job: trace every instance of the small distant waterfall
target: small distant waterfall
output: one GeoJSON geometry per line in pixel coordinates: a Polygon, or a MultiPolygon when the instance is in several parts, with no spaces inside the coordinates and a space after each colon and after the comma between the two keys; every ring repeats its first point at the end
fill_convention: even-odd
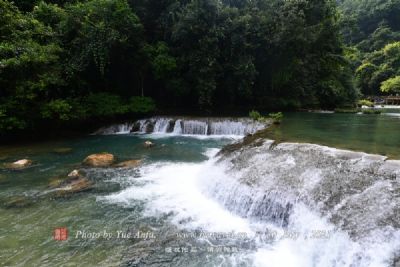
{"type": "Polygon", "coordinates": [[[266,127],[264,123],[257,122],[247,118],[184,118],[162,117],[154,117],[152,118],[139,120],[133,123],[126,123],[102,128],[95,132],[95,134],[120,134],[133,132],[138,133],[169,133],[179,135],[181,134],[186,135],[230,135],[243,136],[248,134],[252,134],[266,127]]]}
{"type": "Polygon", "coordinates": [[[173,133],[178,134],[182,134],[182,120],[178,119],[179,120],[176,120],[174,124],[173,133]]]}
{"type": "Polygon", "coordinates": [[[208,122],[206,121],[188,120],[187,121],[183,121],[183,134],[203,135],[207,135],[208,131],[208,122]]]}
{"type": "Polygon", "coordinates": [[[164,133],[167,132],[168,127],[170,123],[170,120],[165,118],[161,118],[157,120],[156,119],[156,123],[155,121],[153,132],[160,132],[164,133]]]}
{"type": "Polygon", "coordinates": [[[103,127],[98,130],[92,134],[98,135],[97,134],[107,135],[114,134],[125,134],[130,133],[132,128],[134,125],[134,123],[125,123],[121,124],[117,124],[106,127],[103,127]]]}

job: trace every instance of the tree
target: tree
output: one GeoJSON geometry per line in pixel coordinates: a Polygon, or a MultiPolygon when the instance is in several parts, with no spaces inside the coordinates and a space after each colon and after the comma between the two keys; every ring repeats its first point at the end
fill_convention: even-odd
{"type": "Polygon", "coordinates": [[[400,76],[396,76],[394,77],[389,79],[383,82],[382,83],[381,87],[381,91],[387,93],[400,93],[400,76]]]}
{"type": "Polygon", "coordinates": [[[66,62],[68,73],[68,78],[71,80],[79,81],[78,88],[88,84],[96,88],[96,90],[105,90],[110,87],[114,87],[115,90],[119,89],[121,93],[125,90],[132,90],[126,85],[134,83],[139,84],[139,74],[140,64],[138,61],[140,57],[139,52],[144,43],[143,36],[143,28],[137,16],[133,13],[126,0],[118,0],[114,1],[102,0],[92,0],[85,2],[80,2],[66,6],[67,17],[61,24],[62,40],[67,51],[66,62]],[[126,79],[130,78],[137,81],[127,81],[123,82],[118,78],[122,75],[126,75],[126,79]]]}
{"type": "Polygon", "coordinates": [[[213,104],[213,99],[216,88],[216,80],[217,70],[219,67],[217,58],[219,53],[218,44],[218,40],[220,33],[218,26],[218,22],[221,6],[219,2],[215,0],[192,0],[183,10],[173,30],[173,39],[176,46],[179,50],[178,61],[188,86],[194,89],[190,92],[198,101],[199,107],[205,111],[210,111],[213,104]]]}
{"type": "Polygon", "coordinates": [[[41,104],[53,96],[59,86],[62,86],[64,82],[61,76],[61,71],[59,63],[59,57],[62,51],[61,47],[58,44],[47,41],[53,39],[55,33],[51,29],[32,17],[30,14],[25,15],[19,12],[17,8],[7,1],[0,0],[0,9],[2,13],[0,17],[0,88],[2,88],[0,95],[0,109],[1,113],[0,132],[26,128],[33,124],[39,117],[41,104]]]}

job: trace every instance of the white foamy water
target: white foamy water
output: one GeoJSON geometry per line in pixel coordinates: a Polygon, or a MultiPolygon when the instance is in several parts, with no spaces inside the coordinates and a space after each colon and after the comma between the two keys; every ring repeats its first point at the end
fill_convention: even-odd
{"type": "Polygon", "coordinates": [[[374,219],[388,216],[375,210],[379,202],[388,213],[396,213],[396,208],[388,197],[396,187],[388,181],[372,181],[375,175],[385,175],[389,170],[383,157],[343,151],[313,145],[281,144],[276,152],[268,152],[269,141],[265,146],[258,147],[241,154],[234,165],[229,159],[219,162],[212,158],[218,150],[208,150],[205,154],[212,159],[201,163],[156,163],[145,166],[141,169],[140,186],[136,184],[114,194],[102,198],[102,200],[123,205],[134,205],[138,201],[144,202],[146,206],[143,216],[158,217],[168,213],[171,222],[180,229],[189,230],[201,230],[211,232],[227,232],[246,233],[253,240],[255,245],[253,249],[228,256],[230,266],[243,264],[242,258],[256,267],[393,267],[393,258],[400,254],[400,232],[389,225],[375,226],[374,219]],[[317,209],[330,203],[327,199],[336,193],[332,190],[342,190],[344,195],[339,203],[324,215],[317,209]],[[352,236],[348,231],[340,229],[330,221],[330,216],[348,216],[350,231],[353,227],[356,236],[352,236]],[[348,165],[353,170],[352,176],[362,175],[360,179],[370,178],[372,184],[364,189],[356,189],[358,179],[346,180],[348,165]],[[350,183],[353,191],[359,190],[359,193],[345,193],[345,184],[342,189],[334,184],[350,183]],[[322,199],[320,203],[313,204],[306,201],[313,194],[322,199]],[[266,233],[274,233],[274,239],[264,239],[266,233]],[[364,171],[373,165],[377,173],[364,171]],[[360,230],[370,227],[365,234],[360,230]],[[358,222],[365,225],[351,226],[358,222]],[[332,181],[334,174],[338,180],[332,181]]]}
{"type": "Polygon", "coordinates": [[[139,120],[133,123],[127,123],[112,125],[108,127],[104,127],[95,132],[94,134],[126,134],[131,132],[138,133],[179,135],[190,136],[242,136],[254,133],[266,127],[265,124],[246,118],[185,118],[163,117],[154,117],[151,118],[139,120]]]}
{"type": "MultiPolygon", "coordinates": [[[[226,210],[218,203],[211,199],[201,192],[199,184],[203,178],[207,176],[216,179],[225,174],[218,168],[213,166],[210,161],[202,164],[188,163],[173,163],[153,164],[143,168],[141,182],[146,182],[143,187],[133,186],[115,194],[106,197],[105,199],[114,203],[120,203],[128,205],[136,200],[141,200],[146,202],[146,207],[145,216],[157,216],[170,213],[174,214],[172,222],[177,225],[182,226],[181,222],[185,221],[184,227],[192,230],[199,229],[215,232],[246,232],[250,234],[252,232],[248,222],[244,219],[237,216],[226,210]]],[[[212,151],[206,154],[215,152],[212,151]]]]}

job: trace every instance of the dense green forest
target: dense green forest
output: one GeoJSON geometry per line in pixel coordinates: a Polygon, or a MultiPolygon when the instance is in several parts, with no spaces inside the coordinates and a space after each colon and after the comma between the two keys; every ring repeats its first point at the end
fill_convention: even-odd
{"type": "Polygon", "coordinates": [[[33,130],[46,126],[59,127],[97,120],[136,116],[156,111],[182,111],[189,113],[217,114],[222,111],[259,109],[264,110],[311,108],[332,108],[351,105],[362,95],[400,92],[400,0],[152,0],[53,0],[43,1],[21,0],[0,0],[0,133],[33,130]]]}
{"type": "Polygon", "coordinates": [[[356,88],[364,95],[379,95],[383,93],[395,94],[400,92],[400,0],[344,0],[340,1],[341,19],[341,32],[346,46],[345,55],[350,60],[354,74],[356,88]]]}

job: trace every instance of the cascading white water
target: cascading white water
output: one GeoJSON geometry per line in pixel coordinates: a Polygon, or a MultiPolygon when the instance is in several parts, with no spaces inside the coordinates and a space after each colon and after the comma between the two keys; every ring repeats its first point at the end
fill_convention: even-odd
{"type": "Polygon", "coordinates": [[[174,125],[173,132],[175,134],[182,134],[182,120],[178,119],[179,120],[176,120],[174,125]]]}
{"type": "Polygon", "coordinates": [[[265,141],[264,145],[244,148],[223,158],[220,164],[227,167],[227,175],[222,179],[209,179],[207,183],[207,193],[221,203],[229,210],[253,221],[263,222],[267,221],[288,231],[300,233],[300,239],[281,239],[271,248],[261,249],[255,255],[261,266],[355,266],[359,267],[370,266],[394,266],[393,260],[400,256],[400,161],[389,161],[383,156],[340,150],[316,145],[283,143],[272,147],[273,141],[265,141]],[[330,233],[326,238],[309,240],[316,230],[319,234],[330,233]],[[293,256],[289,262],[285,262],[280,256],[289,258],[293,256]],[[314,226],[315,222],[321,222],[321,226],[314,226]]]}
{"type": "Polygon", "coordinates": [[[170,122],[171,120],[167,118],[161,118],[157,119],[154,125],[153,133],[154,132],[166,133],[170,122]]]}
{"type": "Polygon", "coordinates": [[[118,193],[105,197],[107,201],[126,204],[136,200],[146,201],[146,216],[172,215],[172,221],[177,227],[190,230],[202,229],[207,231],[228,232],[245,232],[254,242],[253,250],[233,255],[224,259],[227,266],[298,267],[394,267],[394,260],[400,256],[400,228],[399,224],[400,190],[400,162],[385,160],[386,157],[333,149],[316,145],[283,143],[272,147],[272,141],[266,141],[262,146],[247,147],[233,153],[201,163],[174,163],[150,164],[142,169],[141,186],[132,186],[118,193]],[[269,233],[275,233],[271,239],[269,233]]]}
{"type": "Polygon", "coordinates": [[[182,133],[184,134],[203,135],[207,135],[208,125],[209,124],[205,121],[191,120],[184,120],[183,123],[183,128],[182,133]]]}
{"type": "Polygon", "coordinates": [[[209,135],[216,135],[221,136],[228,135],[243,136],[248,134],[252,134],[266,127],[265,124],[245,118],[180,118],[158,117],[140,120],[134,123],[127,123],[119,125],[115,125],[98,130],[95,134],[109,134],[134,132],[141,133],[153,133],[162,134],[169,133],[173,134],[196,135],[200,135],[204,136],[209,135]]]}
{"type": "Polygon", "coordinates": [[[256,123],[246,123],[242,121],[215,121],[210,123],[210,133],[214,135],[243,135],[243,133],[253,133],[259,130],[260,130],[260,126],[256,123]]]}
{"type": "Polygon", "coordinates": [[[94,133],[95,135],[100,134],[104,135],[115,134],[126,134],[130,133],[132,128],[135,125],[132,123],[125,123],[121,124],[117,124],[106,127],[101,128],[94,133]]]}

